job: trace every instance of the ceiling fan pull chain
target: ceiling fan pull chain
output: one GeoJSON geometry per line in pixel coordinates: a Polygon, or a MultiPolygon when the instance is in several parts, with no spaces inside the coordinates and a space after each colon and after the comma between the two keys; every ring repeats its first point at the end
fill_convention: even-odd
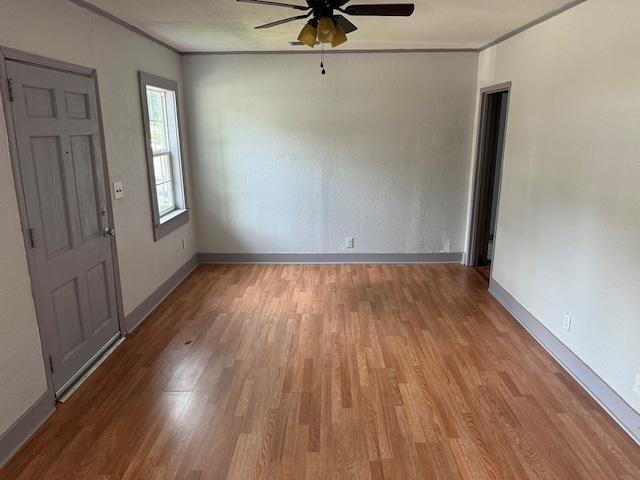
{"type": "Polygon", "coordinates": [[[323,65],[324,57],[324,43],[321,43],[321,59],[320,66],[322,70],[321,69],[321,73],[323,76],[326,72],[324,68],[324,63],[323,65]]]}

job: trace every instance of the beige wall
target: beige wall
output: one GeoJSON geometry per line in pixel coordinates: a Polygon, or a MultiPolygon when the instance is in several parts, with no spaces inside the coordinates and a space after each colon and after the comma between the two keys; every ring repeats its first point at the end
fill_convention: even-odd
{"type": "Polygon", "coordinates": [[[200,252],[253,253],[426,253],[463,251],[478,55],[474,53],[421,53],[325,55],[326,75],[320,75],[320,55],[222,55],[185,57],[183,61],[189,123],[193,128],[191,137],[199,246],[200,252]],[[355,248],[346,250],[344,238],[355,237],[355,248]]]}
{"type": "Polygon", "coordinates": [[[640,4],[637,0],[590,0],[481,54],[479,69],[479,88],[511,80],[512,85],[506,141],[493,273],[494,279],[636,410],[640,412],[640,395],[633,390],[640,363],[640,142],[640,61],[638,56],[640,4]],[[573,316],[571,333],[563,331],[563,316],[566,311],[573,316]]]}
{"type": "MultiPolygon", "coordinates": [[[[193,221],[156,243],[153,238],[137,75],[140,70],[181,81],[181,62],[179,56],[65,0],[4,0],[0,9],[0,45],[97,69],[108,165],[111,181],[123,181],[125,198],[113,202],[125,315],[129,313],[195,253],[193,221]],[[182,238],[186,239],[186,249],[182,250],[182,238]]],[[[0,244],[0,399],[0,435],[46,391],[46,381],[18,214],[4,120],[0,118],[0,244]]]]}

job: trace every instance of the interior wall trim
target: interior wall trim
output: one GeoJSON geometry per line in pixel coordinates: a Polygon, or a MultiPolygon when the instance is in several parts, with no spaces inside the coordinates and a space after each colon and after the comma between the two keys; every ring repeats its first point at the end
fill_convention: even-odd
{"type": "Polygon", "coordinates": [[[199,255],[195,254],[174,273],[129,314],[125,317],[124,322],[126,330],[125,334],[129,334],[143,322],[147,317],[199,264],[199,255]]]}
{"type": "Polygon", "coordinates": [[[521,33],[550,19],[586,1],[587,0],[573,0],[573,1],[534,20],[509,32],[493,41],[479,48],[478,52],[481,52],[521,33]]]}
{"type": "Polygon", "coordinates": [[[52,397],[48,389],[38,400],[5,431],[0,437],[0,469],[10,459],[45,422],[55,412],[55,405],[52,397]]]}
{"type": "Polygon", "coordinates": [[[634,441],[640,445],[640,415],[586,364],[554,335],[537,319],[527,310],[504,288],[491,277],[489,291],[511,314],[527,331],[582,387],[626,432],[634,441]]]}
{"type": "Polygon", "coordinates": [[[391,264],[395,263],[414,264],[462,263],[462,253],[456,252],[453,253],[323,253],[198,253],[200,263],[223,264],[355,264],[391,264]]]}
{"type": "Polygon", "coordinates": [[[68,0],[68,1],[88,10],[121,26],[128,30],[149,40],[177,54],[182,54],[179,50],[140,29],[113,15],[83,0],[68,0]]]}
{"type": "MultiPolygon", "coordinates": [[[[366,50],[337,50],[325,52],[325,56],[331,55],[350,54],[378,54],[391,53],[395,54],[408,53],[479,53],[480,50],[476,48],[440,48],[426,49],[388,49],[366,50]]],[[[298,55],[317,54],[317,50],[297,50],[298,47],[291,47],[296,49],[290,50],[264,51],[214,51],[192,52],[183,52],[182,55],[187,56],[209,56],[242,55],[298,55]]]]}

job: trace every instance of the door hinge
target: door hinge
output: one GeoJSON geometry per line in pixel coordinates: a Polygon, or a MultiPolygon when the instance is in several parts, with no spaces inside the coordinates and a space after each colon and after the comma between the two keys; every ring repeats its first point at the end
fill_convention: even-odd
{"type": "Polygon", "coordinates": [[[30,228],[29,231],[30,240],[32,249],[35,248],[36,244],[35,243],[35,232],[34,228],[30,228]]]}
{"type": "Polygon", "coordinates": [[[54,362],[54,361],[51,355],[49,355],[49,360],[51,373],[53,374],[55,373],[54,362]]]}
{"type": "Polygon", "coordinates": [[[15,101],[13,93],[13,83],[11,78],[8,79],[9,98],[10,102],[14,102],[15,101]]]}

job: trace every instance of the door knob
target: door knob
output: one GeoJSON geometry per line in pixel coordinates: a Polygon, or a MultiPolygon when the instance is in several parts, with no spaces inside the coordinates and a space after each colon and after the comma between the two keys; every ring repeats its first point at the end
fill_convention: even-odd
{"type": "Polygon", "coordinates": [[[103,235],[106,236],[110,236],[108,235],[115,236],[115,229],[106,227],[105,229],[104,227],[103,235]]]}

